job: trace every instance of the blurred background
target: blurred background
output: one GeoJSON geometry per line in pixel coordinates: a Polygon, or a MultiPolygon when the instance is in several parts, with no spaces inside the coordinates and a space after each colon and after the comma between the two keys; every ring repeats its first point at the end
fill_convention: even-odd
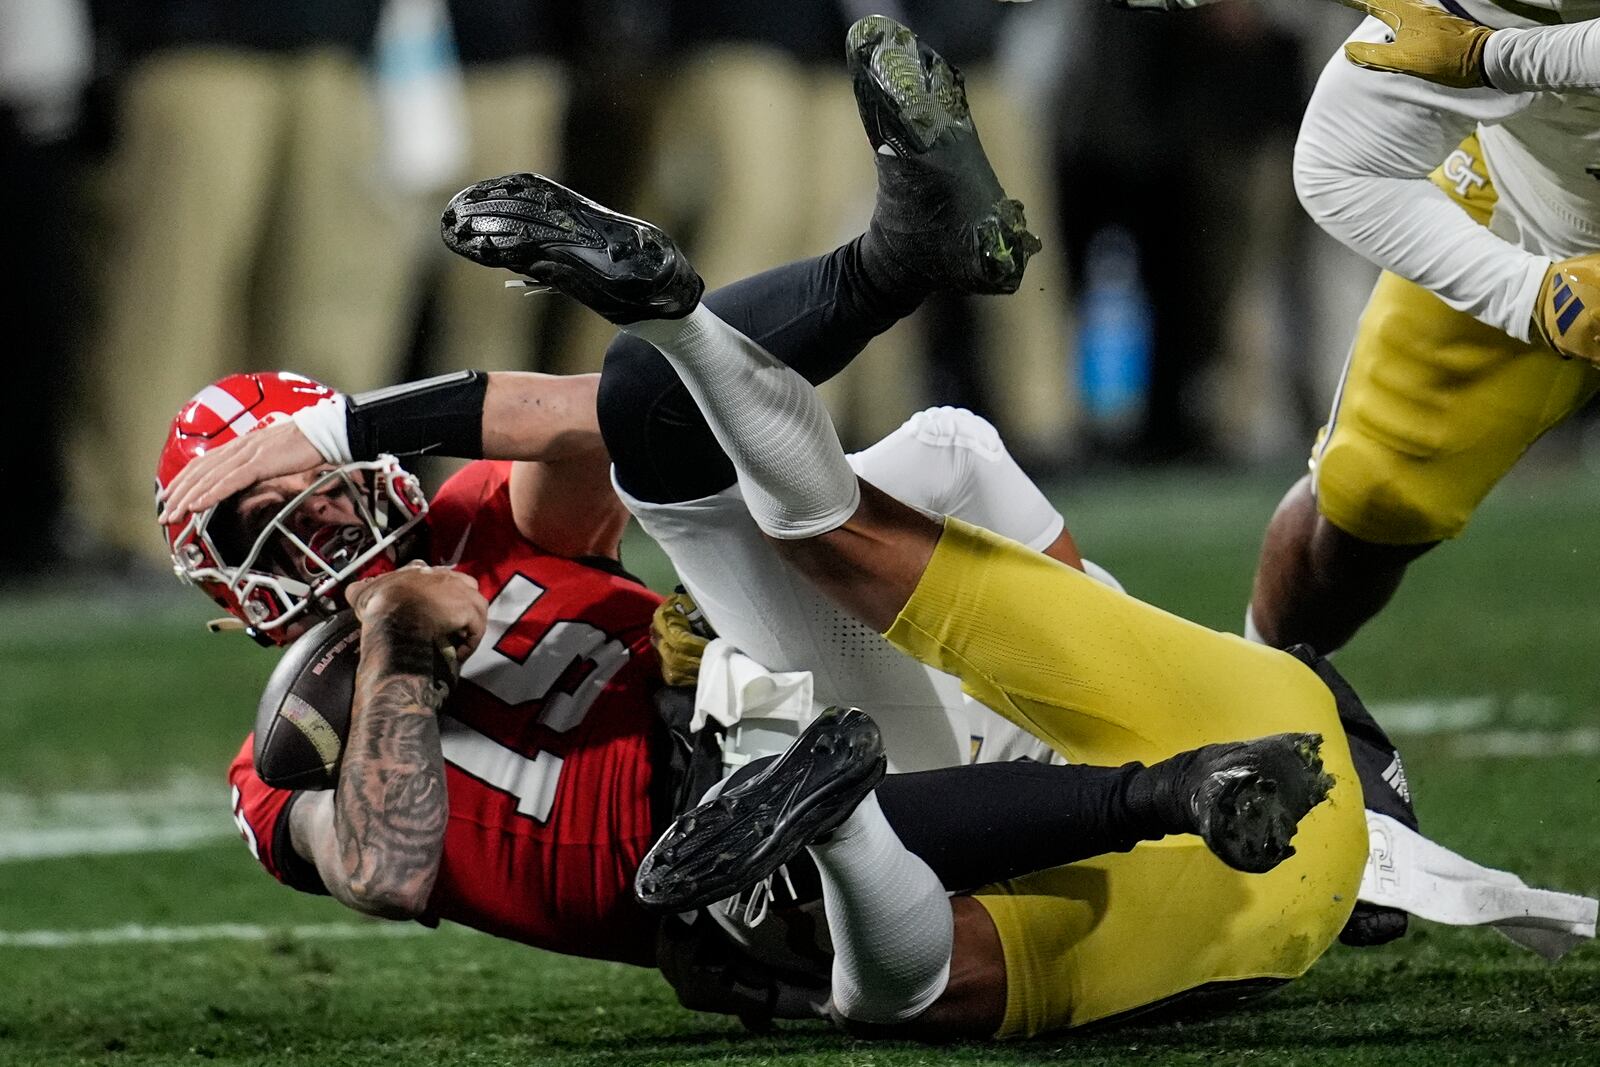
{"type": "MultiPolygon", "coordinates": [[[[223,778],[275,659],[238,635],[207,637],[200,624],[215,609],[174,579],[153,515],[152,472],[170,418],[204,384],[239,369],[295,369],[349,391],[459,368],[597,370],[611,329],[572,301],[504,290],[505,277],[448,256],[437,236],[446,198],[476,178],[531,168],[669,228],[712,286],[852,239],[869,221],[875,177],[842,62],[845,27],[872,8],[905,20],[965,71],[984,145],[1046,246],[1015,297],[932,301],[826,389],[844,439],[862,446],[928,403],[965,405],[991,418],[1066,515],[1081,545],[1141,598],[1217,629],[1238,629],[1266,517],[1303,466],[1375,272],[1318,232],[1295,204],[1289,170],[1296,125],[1315,75],[1358,16],[1322,0],[1243,0],[1171,17],[1115,10],[1095,0],[166,0],[0,0],[0,264],[7,292],[0,430],[0,944],[0,1064],[547,1062],[859,1062],[852,1050],[823,1061],[679,1012],[650,974],[556,959],[473,934],[372,923],[272,883],[240,844],[223,778]]],[[[1600,437],[1577,420],[1551,434],[1482,509],[1469,536],[1420,562],[1396,601],[1338,660],[1404,750],[1425,826],[1441,843],[1542,884],[1594,894],[1600,686],[1593,668],[1600,437]]],[[[1551,969],[1478,932],[1427,928],[1377,953],[1340,953],[1261,1013],[1136,1039],[1129,1057],[1340,1061],[1365,1047],[1375,1062],[1488,1062],[1438,1049],[1456,1038],[1503,1062],[1593,1063],[1600,956],[1551,969]]],[[[674,583],[668,561],[635,529],[623,557],[658,591],[674,583]]]]}
{"type": "Polygon", "coordinates": [[[873,8],[905,20],[963,69],[989,155],[1047,246],[1015,298],[934,300],[826,390],[847,445],[867,444],[928,403],[964,405],[994,420],[1024,463],[1041,477],[1177,465],[1299,467],[1331,395],[1345,347],[1375,272],[1314,229],[1295,203],[1288,169],[1296,124],[1315,74],[1357,17],[1331,4],[1262,0],[1160,18],[1085,0],[1015,4],[939,0],[162,0],[0,0],[0,191],[13,210],[0,255],[15,309],[5,333],[11,368],[0,456],[16,496],[0,532],[0,583],[27,585],[79,573],[168,588],[162,545],[150,515],[153,462],[170,416],[202,385],[234,370],[295,369],[349,391],[463,367],[597,370],[610,328],[557,296],[518,297],[495,274],[451,258],[437,239],[437,213],[449,194],[475,178],[536,169],[674,232],[712,286],[848,241],[870,218],[874,174],[842,63],[845,27],[873,8]]]}

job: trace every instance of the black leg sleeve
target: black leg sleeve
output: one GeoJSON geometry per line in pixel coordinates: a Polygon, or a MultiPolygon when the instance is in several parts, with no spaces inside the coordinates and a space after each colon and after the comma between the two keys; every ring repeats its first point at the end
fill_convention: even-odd
{"type": "MultiPolygon", "coordinates": [[[[1109,853],[1129,851],[1140,842],[1191,830],[1169,787],[1178,779],[1171,762],[1149,767],[1134,762],[1117,768],[1079,765],[1055,765],[1021,760],[887,775],[875,790],[885,817],[907,849],[927,863],[948,891],[958,892],[1109,853]]],[[[821,893],[814,861],[804,851],[786,863],[797,903],[814,899],[821,893]]],[[[728,789],[764,770],[775,757],[751,761],[729,777],[728,789]]]]}
{"type": "Polygon", "coordinates": [[[1154,787],[1152,770],[1136,763],[1117,768],[1073,765],[1059,766],[1021,760],[886,776],[876,791],[885,816],[907,848],[928,863],[948,890],[959,891],[1113,852],[1127,852],[1141,841],[1157,839],[1174,830],[1173,820],[1154,787]]]}
{"type": "MultiPolygon", "coordinates": [[[[715,290],[704,297],[705,306],[815,384],[827,381],[845,367],[870,341],[916,308],[919,299],[881,287],[863,266],[860,238],[828,254],[779,267],[715,290]]],[[[717,493],[734,483],[736,474],[674,370],[651,344],[620,333],[607,350],[598,403],[600,425],[621,485],[636,498],[655,503],[679,502],[717,493]]]]}

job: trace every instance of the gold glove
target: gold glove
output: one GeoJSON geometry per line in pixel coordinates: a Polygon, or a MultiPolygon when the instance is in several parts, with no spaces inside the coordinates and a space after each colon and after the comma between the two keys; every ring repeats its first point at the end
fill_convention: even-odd
{"type": "Polygon", "coordinates": [[[1533,317],[1536,332],[1560,355],[1600,365],[1600,271],[1600,254],[1592,254],[1556,262],[1545,277],[1533,317]]]}
{"type": "Polygon", "coordinates": [[[689,594],[679,592],[669,597],[656,608],[652,618],[651,639],[661,661],[661,673],[666,684],[673,686],[696,686],[704,651],[709,642],[699,609],[689,594]]]}
{"type": "Polygon", "coordinates": [[[1429,5],[1425,0],[1337,0],[1345,5],[1376,17],[1391,29],[1394,41],[1382,44],[1364,43],[1346,44],[1344,51],[1351,62],[1368,69],[1404,74],[1456,89],[1487,86],[1483,65],[1484,46],[1492,30],[1429,5]]]}

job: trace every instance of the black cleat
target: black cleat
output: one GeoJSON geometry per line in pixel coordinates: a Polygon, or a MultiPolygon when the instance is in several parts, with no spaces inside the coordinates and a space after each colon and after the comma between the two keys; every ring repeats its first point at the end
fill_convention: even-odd
{"type": "Polygon", "coordinates": [[[1217,856],[1234,869],[1250,873],[1265,873],[1295,854],[1291,842],[1301,819],[1328,795],[1334,780],[1324,771],[1320,755],[1321,735],[1300,733],[1274,735],[1250,741],[1207,746],[1187,755],[1183,779],[1197,832],[1217,856]]]}
{"type": "Polygon", "coordinates": [[[879,727],[868,715],[857,709],[830,708],[819,716],[782,755],[757,774],[677,818],[644,858],[634,880],[637,899],[652,911],[688,912],[727,898],[768,876],[809,844],[835,829],[882,780],[886,764],[879,727]]]}
{"type": "Polygon", "coordinates": [[[1374,947],[1392,942],[1404,936],[1408,930],[1409,916],[1407,912],[1388,906],[1358,901],[1339,936],[1340,943],[1359,948],[1374,947]]]}
{"type": "Polygon", "coordinates": [[[539,174],[519,173],[481,181],[455,194],[441,215],[442,240],[450,250],[481,265],[506,268],[576,299],[592,310],[618,325],[654,318],[679,318],[694,310],[705,286],[682,252],[663,231],[649,223],[614,212],[539,174]]]}
{"type": "Polygon", "coordinates": [[[962,75],[908,29],[883,15],[872,15],[855,22],[847,37],[847,57],[860,114],[877,159],[878,199],[872,223],[873,235],[884,244],[894,265],[932,290],[949,289],[973,293],[1013,293],[1020,287],[1028,258],[1042,248],[1038,238],[1027,230],[1022,203],[1006,196],[984,152],[970,114],[962,75]]]}

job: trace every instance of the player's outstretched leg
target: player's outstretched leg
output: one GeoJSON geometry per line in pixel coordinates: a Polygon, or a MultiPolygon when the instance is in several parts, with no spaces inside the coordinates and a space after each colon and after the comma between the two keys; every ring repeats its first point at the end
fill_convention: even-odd
{"type": "Polygon", "coordinates": [[[441,217],[442,238],[449,249],[482,265],[507,268],[572,297],[614,323],[624,324],[646,319],[676,319],[696,308],[705,285],[672,240],[655,226],[604,207],[541,175],[523,172],[486,180],[467,187],[451,199],[441,217]]]}
{"type": "MultiPolygon", "coordinates": [[[[1144,767],[1134,763],[1118,770],[1074,765],[1038,767],[1034,773],[1058,779],[1059,794],[1046,805],[1071,810],[1062,823],[1078,825],[1059,840],[1036,840],[1039,826],[1054,825],[1049,811],[1028,820],[1030,866],[1019,866],[1009,841],[1012,825],[989,826],[984,832],[993,841],[988,868],[964,861],[960,883],[967,888],[1092,858],[1108,847],[1125,851],[1139,841],[1186,833],[1198,834],[1217,857],[1234,869],[1265,874],[1295,853],[1291,842],[1302,819],[1326,798],[1333,784],[1320,759],[1321,738],[1314,734],[1278,734],[1253,740],[1205,746],[1144,767]]],[[[642,903],[659,910],[681,912],[715,903],[758,882],[823,837],[855,809],[883,777],[881,743],[868,715],[853,710],[828,712],[809,727],[785,754],[755,776],[730,788],[676,820],[647,855],[636,878],[636,892],[642,903]]],[[[891,826],[908,841],[927,841],[923,813],[898,789],[891,826]]],[[[890,779],[895,786],[942,774],[1006,789],[1004,763],[890,779]]],[[[938,820],[947,839],[964,839],[968,830],[958,812],[941,811],[938,820]]],[[[951,782],[945,795],[957,796],[965,786],[951,782]]]]}
{"type": "Polygon", "coordinates": [[[860,114],[876,156],[878,175],[877,202],[868,237],[890,253],[885,259],[898,273],[931,289],[953,289],[975,293],[1012,293],[1019,288],[1028,260],[1042,245],[1027,229],[1022,203],[1007,197],[983,149],[972,119],[961,74],[909,29],[882,15],[872,15],[855,22],[847,37],[847,58],[860,114]]]}
{"type": "Polygon", "coordinates": [[[1369,542],[1344,531],[1320,513],[1311,476],[1305,476],[1289,489],[1270,521],[1259,559],[1246,621],[1252,639],[1280,648],[1302,643],[1327,656],[1341,647],[1387,604],[1398,589],[1409,565],[1438,542],[1392,545],[1369,542]]]}
{"type": "Polygon", "coordinates": [[[698,303],[704,285],[672,240],[656,227],[605,208],[541,175],[520,174],[478,183],[455,195],[441,220],[447,246],[485,265],[504,266],[558,289],[655,346],[676,370],[738,474],[752,515],[766,532],[783,537],[807,537],[841,525],[856,508],[860,490],[825,409],[804,377],[698,303]]]}
{"type": "Polygon", "coordinates": [[[896,1023],[916,1018],[942,995],[950,978],[955,922],[945,891],[929,865],[907,850],[888,823],[872,791],[885,772],[880,735],[870,717],[854,709],[829,709],[806,729],[785,754],[749,779],[678,819],[647,856],[635,879],[639,899],[654,907],[679,911],[716,901],[760,880],[805,848],[816,862],[834,954],[830,985],[832,1007],[841,1017],[859,1022],[896,1023]]]}

